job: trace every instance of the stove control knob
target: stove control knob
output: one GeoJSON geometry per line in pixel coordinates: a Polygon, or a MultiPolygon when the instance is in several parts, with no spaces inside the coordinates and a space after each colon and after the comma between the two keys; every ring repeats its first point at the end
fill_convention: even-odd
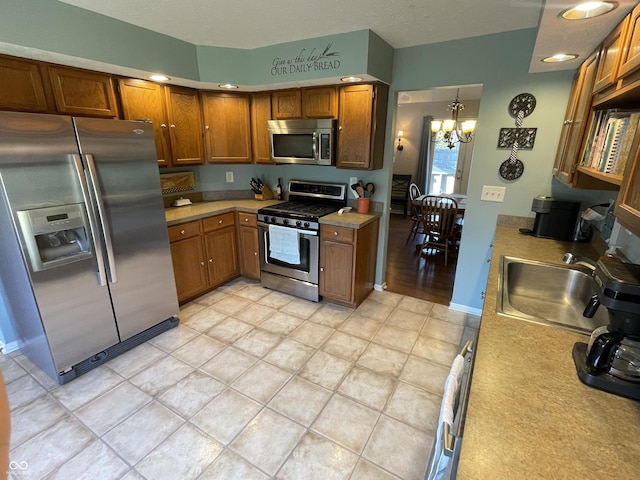
{"type": "Polygon", "coordinates": [[[298,228],[302,226],[302,222],[298,220],[297,222],[296,220],[296,225],[298,228]]]}
{"type": "Polygon", "coordinates": [[[287,225],[289,224],[289,220],[288,219],[284,219],[283,221],[283,225],[287,225]]]}
{"type": "Polygon", "coordinates": [[[270,219],[272,223],[276,223],[276,219],[275,217],[271,217],[271,219],[270,219]]]}
{"type": "Polygon", "coordinates": [[[304,227],[307,228],[310,226],[309,222],[304,222],[304,227]]]}

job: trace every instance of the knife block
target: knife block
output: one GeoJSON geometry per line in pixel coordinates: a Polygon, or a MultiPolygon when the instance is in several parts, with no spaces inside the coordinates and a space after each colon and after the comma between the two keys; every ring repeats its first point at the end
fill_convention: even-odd
{"type": "Polygon", "coordinates": [[[258,200],[269,200],[274,198],[273,193],[267,186],[263,186],[261,189],[261,193],[259,194],[255,194],[255,199],[258,200]]]}

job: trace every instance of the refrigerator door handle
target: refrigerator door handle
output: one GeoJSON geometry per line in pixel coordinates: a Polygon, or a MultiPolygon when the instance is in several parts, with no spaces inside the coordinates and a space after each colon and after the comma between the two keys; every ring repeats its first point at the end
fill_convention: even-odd
{"type": "Polygon", "coordinates": [[[99,183],[93,155],[89,154],[82,155],[85,159],[88,169],[89,176],[91,181],[91,186],[94,194],[101,226],[102,226],[103,236],[105,243],[105,247],[108,264],[108,270],[111,283],[116,283],[117,279],[114,253],[110,230],[105,213],[105,208],[99,183]]]}
{"type": "Polygon", "coordinates": [[[80,155],[76,154],[72,154],[70,155],[73,159],[76,171],[81,187],[82,193],[86,208],[89,226],[93,240],[93,245],[96,257],[98,269],[98,282],[100,286],[107,286],[107,281],[106,272],[103,255],[101,242],[97,224],[92,208],[88,208],[91,204],[91,200],[85,176],[84,175],[84,169],[80,155]]]}

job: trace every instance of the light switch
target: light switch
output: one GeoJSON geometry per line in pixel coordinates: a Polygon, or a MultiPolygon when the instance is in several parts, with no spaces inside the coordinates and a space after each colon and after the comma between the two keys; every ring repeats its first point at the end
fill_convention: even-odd
{"type": "Polygon", "coordinates": [[[482,191],[481,200],[485,201],[496,202],[504,202],[504,198],[506,190],[506,187],[498,186],[488,186],[484,185],[482,191]]]}
{"type": "Polygon", "coordinates": [[[226,172],[226,183],[233,183],[234,181],[234,176],[233,172],[226,172]]]}

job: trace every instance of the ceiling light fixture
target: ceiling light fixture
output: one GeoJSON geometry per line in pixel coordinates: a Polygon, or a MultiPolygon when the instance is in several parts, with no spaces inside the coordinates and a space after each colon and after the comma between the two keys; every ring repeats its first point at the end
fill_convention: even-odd
{"type": "Polygon", "coordinates": [[[578,58],[578,54],[570,54],[560,53],[552,56],[546,57],[542,59],[542,62],[547,63],[559,63],[569,61],[578,58]]]}
{"type": "Polygon", "coordinates": [[[217,85],[221,88],[226,89],[235,89],[239,88],[238,85],[227,83],[225,84],[221,84],[217,85]]]}
{"type": "Polygon", "coordinates": [[[458,119],[460,111],[465,108],[464,104],[458,101],[459,90],[458,88],[455,101],[447,107],[452,111],[451,119],[442,121],[438,120],[431,121],[432,139],[436,140],[440,134],[449,149],[453,149],[456,143],[467,143],[471,142],[473,138],[473,134],[476,124],[476,120],[467,120],[460,123],[458,119]]]}
{"type": "Polygon", "coordinates": [[[360,82],[364,79],[362,77],[352,76],[348,76],[346,77],[342,77],[340,80],[343,82],[360,82]]]}
{"type": "Polygon", "coordinates": [[[162,74],[153,74],[149,76],[149,79],[162,82],[170,80],[171,79],[167,76],[162,74]]]}
{"type": "Polygon", "coordinates": [[[596,17],[607,13],[617,8],[618,4],[617,2],[603,1],[591,1],[589,2],[584,2],[566,10],[561,13],[561,17],[567,20],[578,20],[596,17]]]}

